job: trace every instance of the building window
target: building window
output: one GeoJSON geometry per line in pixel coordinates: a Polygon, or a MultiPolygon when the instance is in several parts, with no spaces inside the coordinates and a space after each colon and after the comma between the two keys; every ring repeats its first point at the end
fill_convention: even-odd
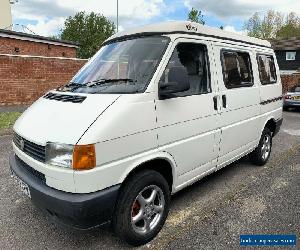
{"type": "Polygon", "coordinates": [[[294,51],[292,52],[286,52],[286,60],[295,60],[296,58],[296,52],[294,51]]]}
{"type": "Polygon", "coordinates": [[[261,83],[264,85],[269,84],[276,83],[277,81],[276,69],[273,56],[271,55],[265,55],[259,54],[257,57],[259,74],[261,83]]]}
{"type": "Polygon", "coordinates": [[[246,52],[224,51],[222,53],[222,62],[224,81],[226,87],[229,88],[248,87],[253,85],[253,79],[251,66],[251,62],[249,54],[246,52]]]}

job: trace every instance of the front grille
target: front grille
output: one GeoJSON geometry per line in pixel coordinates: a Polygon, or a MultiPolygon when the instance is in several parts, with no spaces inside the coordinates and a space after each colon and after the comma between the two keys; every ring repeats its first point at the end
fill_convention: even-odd
{"type": "Polygon", "coordinates": [[[44,174],[38,171],[31,167],[23,161],[18,157],[16,156],[17,161],[19,161],[19,162],[26,171],[31,175],[32,175],[43,182],[44,183],[46,183],[46,179],[44,174]]]}
{"type": "Polygon", "coordinates": [[[13,140],[14,144],[22,151],[31,157],[41,162],[45,162],[45,146],[38,145],[25,139],[18,135],[19,134],[14,133],[13,140]]]}
{"type": "Polygon", "coordinates": [[[52,93],[51,92],[47,94],[43,97],[46,99],[54,100],[58,101],[67,102],[78,103],[82,103],[86,98],[85,96],[71,95],[67,95],[52,93]]]}

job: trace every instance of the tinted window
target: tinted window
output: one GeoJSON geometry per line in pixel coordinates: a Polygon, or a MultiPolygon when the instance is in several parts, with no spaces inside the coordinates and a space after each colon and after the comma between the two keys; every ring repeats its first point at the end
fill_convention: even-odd
{"type": "Polygon", "coordinates": [[[250,67],[250,61],[249,54],[243,53],[237,53],[238,58],[238,62],[240,71],[241,78],[241,82],[245,82],[249,83],[252,82],[252,79],[250,67]]]}
{"type": "Polygon", "coordinates": [[[174,97],[193,95],[201,94],[211,92],[210,79],[208,63],[207,54],[207,50],[205,45],[190,43],[179,43],[176,47],[164,72],[161,78],[160,82],[168,82],[168,75],[171,68],[176,67],[183,68],[187,72],[190,85],[190,89],[186,91],[173,94],[174,97]]]}
{"type": "Polygon", "coordinates": [[[273,56],[269,55],[259,55],[257,56],[258,60],[258,67],[260,78],[261,83],[264,84],[268,84],[275,83],[277,82],[276,69],[273,56]]]}
{"type": "Polygon", "coordinates": [[[242,52],[224,51],[222,54],[222,62],[224,78],[224,82],[226,87],[229,88],[244,87],[253,85],[253,80],[251,68],[251,64],[250,57],[248,53],[242,52]]]}

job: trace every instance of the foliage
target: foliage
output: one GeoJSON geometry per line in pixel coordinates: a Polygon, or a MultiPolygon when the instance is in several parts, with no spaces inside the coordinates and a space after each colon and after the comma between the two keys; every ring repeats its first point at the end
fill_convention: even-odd
{"type": "Polygon", "coordinates": [[[22,113],[16,112],[0,112],[0,130],[2,129],[6,129],[12,127],[13,125],[17,119],[21,114],[22,113]]]}
{"type": "Polygon", "coordinates": [[[204,25],[205,24],[204,17],[202,14],[201,10],[198,10],[194,8],[191,8],[193,9],[189,12],[188,16],[188,20],[194,22],[199,23],[204,25]]]}
{"type": "Polygon", "coordinates": [[[65,27],[61,30],[60,39],[72,41],[79,43],[78,57],[83,58],[89,58],[95,54],[100,48],[102,43],[109,37],[115,33],[115,27],[114,23],[109,20],[105,17],[103,15],[92,12],[89,15],[84,12],[80,12],[72,16],[68,17],[65,22],[65,27]]]}
{"type": "Polygon", "coordinates": [[[277,33],[277,37],[287,38],[288,37],[300,37],[300,17],[297,16],[296,13],[292,12],[287,15],[285,24],[279,29],[277,33]]]}
{"type": "Polygon", "coordinates": [[[270,39],[274,38],[283,37],[287,38],[288,37],[299,36],[300,30],[300,20],[298,16],[293,12],[289,13],[286,17],[282,13],[269,10],[263,17],[257,12],[248,20],[245,23],[244,27],[247,31],[249,36],[251,36],[263,39],[270,39]]]}

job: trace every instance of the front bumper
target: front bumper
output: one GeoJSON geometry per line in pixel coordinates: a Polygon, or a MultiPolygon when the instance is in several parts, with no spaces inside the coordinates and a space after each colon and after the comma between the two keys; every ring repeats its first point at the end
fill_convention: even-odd
{"type": "Polygon", "coordinates": [[[22,181],[28,185],[30,192],[32,201],[36,206],[40,208],[50,216],[50,218],[59,223],[80,229],[88,229],[102,224],[110,220],[112,217],[120,186],[120,184],[97,192],[85,194],[68,193],[54,189],[46,185],[46,184],[40,176],[29,170],[32,168],[18,158],[15,154],[11,154],[9,161],[11,169],[22,181]]]}

